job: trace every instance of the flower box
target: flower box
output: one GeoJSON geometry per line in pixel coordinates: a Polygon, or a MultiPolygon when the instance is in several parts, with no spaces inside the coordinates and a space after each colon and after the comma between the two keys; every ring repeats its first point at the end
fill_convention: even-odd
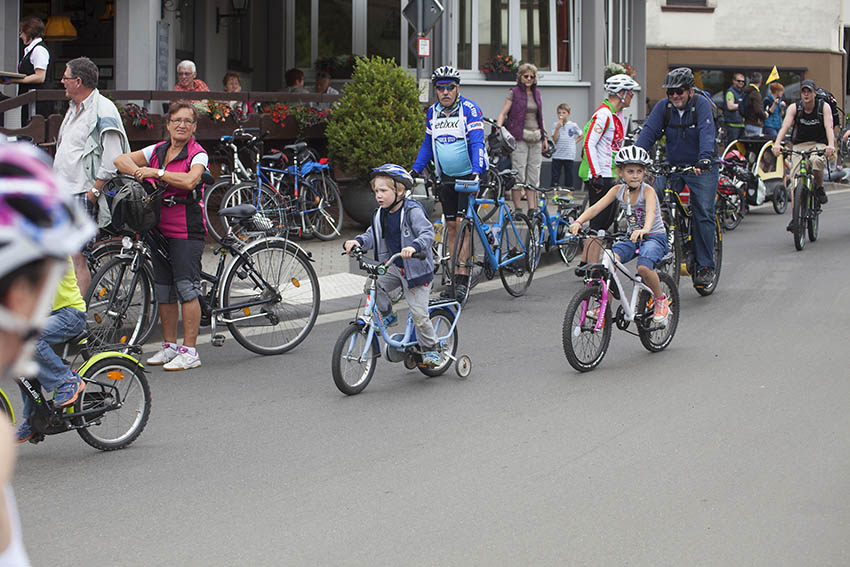
{"type": "Polygon", "coordinates": [[[485,79],[489,81],[505,81],[516,82],[516,72],[512,71],[501,71],[497,72],[485,72],[485,79]]]}

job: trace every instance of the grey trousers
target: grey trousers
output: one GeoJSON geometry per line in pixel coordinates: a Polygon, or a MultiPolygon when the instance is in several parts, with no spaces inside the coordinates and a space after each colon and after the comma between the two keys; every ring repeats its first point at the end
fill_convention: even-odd
{"type": "MultiPolygon", "coordinates": [[[[540,187],[540,172],[542,161],[542,141],[531,143],[522,140],[518,140],[516,149],[511,155],[512,167],[517,170],[517,181],[521,183],[525,183],[534,187],[540,187]]],[[[535,205],[529,204],[530,207],[535,205]]]]}
{"type": "Polygon", "coordinates": [[[401,285],[414,322],[419,345],[423,351],[432,351],[436,349],[438,342],[436,333],[429,317],[428,307],[431,288],[431,283],[409,289],[407,280],[402,276],[401,271],[397,265],[391,264],[387,273],[379,277],[377,282],[376,305],[383,315],[392,311],[392,305],[388,293],[401,285]]]}

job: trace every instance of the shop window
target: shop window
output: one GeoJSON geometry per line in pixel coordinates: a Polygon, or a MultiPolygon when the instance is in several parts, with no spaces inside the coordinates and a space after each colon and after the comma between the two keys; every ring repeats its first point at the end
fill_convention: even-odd
{"type": "Polygon", "coordinates": [[[542,71],[551,69],[550,0],[523,0],[520,5],[520,26],[522,53],[522,61],[534,63],[542,71]]]}
{"type": "Polygon", "coordinates": [[[367,10],[367,55],[375,55],[400,61],[401,38],[401,12],[399,0],[369,0],[367,10]]]}

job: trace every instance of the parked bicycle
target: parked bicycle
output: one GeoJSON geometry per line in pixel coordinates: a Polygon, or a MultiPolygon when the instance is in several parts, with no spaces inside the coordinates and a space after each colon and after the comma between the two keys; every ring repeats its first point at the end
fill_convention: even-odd
{"type": "MultiPolygon", "coordinates": [[[[118,352],[103,352],[92,355],[86,344],[86,332],[57,347],[62,349],[62,359],[80,375],[86,387],[70,407],[55,407],[52,399],[46,396],[37,379],[21,377],[16,380],[21,392],[31,400],[33,410],[27,419],[34,433],[30,439],[30,443],[39,443],[48,436],[75,430],[88,445],[103,451],[122,449],[137,439],[146,426],[151,411],[151,394],[143,366],[130,354],[118,352]]],[[[0,389],[0,410],[8,416],[11,422],[15,422],[14,410],[5,392],[0,389]]]]}
{"type": "MultiPolygon", "coordinates": [[[[694,170],[692,166],[684,167],[661,163],[650,168],[653,173],[665,177],[664,197],[661,203],[662,217],[667,228],[669,248],[673,254],[673,261],[665,267],[665,271],[678,286],[681,273],[692,277],[696,276],[696,259],[693,241],[694,227],[694,219],[689,205],[684,204],[680,195],[672,189],[673,178],[694,170]]],[[[716,289],[722,266],[722,226],[715,212],[715,223],[716,227],[713,255],[715,264],[714,277],[708,285],[693,285],[699,294],[705,296],[712,294],[716,289]]]]}
{"type": "Polygon", "coordinates": [[[668,254],[659,264],[659,277],[662,291],[669,303],[669,314],[665,323],[654,323],[653,318],[653,294],[639,275],[633,273],[615,257],[610,245],[619,238],[624,237],[625,233],[607,234],[603,231],[583,229],[581,235],[593,235],[606,242],[601,263],[588,265],[584,277],[585,287],[573,296],[566,309],[562,331],[562,344],[567,360],[573,368],[581,372],[593,370],[601,363],[607,352],[610,343],[612,323],[625,332],[638,336],[643,346],[651,352],[659,352],[671,344],[677,328],[679,319],[679,297],[676,283],[663,269],[664,264],[672,262],[672,255],[668,254]],[[620,304],[612,317],[612,306],[616,300],[620,304]],[[628,330],[633,321],[636,326],[637,333],[628,330]],[[623,284],[624,280],[633,283],[630,290],[623,284]]]}
{"type": "Polygon", "coordinates": [[[532,237],[531,241],[536,243],[537,250],[534,256],[538,265],[543,251],[548,251],[553,248],[557,248],[560,256],[565,264],[569,264],[577,255],[579,248],[579,240],[573,237],[569,232],[569,225],[578,218],[584,208],[580,204],[574,202],[571,191],[564,191],[554,187],[552,188],[532,188],[539,193],[539,200],[536,212],[530,220],[532,229],[532,237]],[[549,192],[554,192],[552,199],[557,208],[554,215],[549,213],[548,206],[548,196],[549,192]]]}
{"type": "MultiPolygon", "coordinates": [[[[453,295],[458,298],[458,275],[469,275],[469,290],[484,276],[489,279],[498,271],[503,286],[510,295],[517,297],[523,295],[531,282],[537,262],[538,247],[531,244],[532,226],[524,215],[513,218],[503,197],[494,202],[488,199],[477,199],[475,195],[480,185],[474,180],[457,180],[455,189],[460,193],[466,193],[468,198],[467,210],[459,225],[452,256],[451,282],[453,295]],[[494,203],[498,210],[497,222],[490,225],[483,223],[477,212],[477,206],[486,202],[494,203]],[[477,252],[475,242],[477,235],[483,253],[477,252]]],[[[461,294],[461,303],[465,304],[469,293],[461,294]]]]}
{"type": "MultiPolygon", "coordinates": [[[[471,373],[471,359],[465,355],[456,357],[459,338],[457,330],[457,323],[462,311],[461,304],[457,300],[446,299],[430,300],[429,313],[436,334],[441,361],[436,367],[423,366],[422,351],[418,343],[412,316],[408,315],[404,332],[390,335],[379,310],[376,306],[377,280],[401,254],[396,253],[382,263],[366,258],[361,247],[353,247],[350,254],[357,259],[358,265],[368,276],[369,282],[366,291],[366,302],[362,315],[358,315],[341,333],[335,344],[332,355],[332,375],[337,388],[346,395],[358,394],[367,386],[374,373],[378,357],[383,353],[389,362],[404,362],[406,369],[418,368],[424,375],[432,377],[442,375],[454,361],[457,374],[463,378],[471,373]],[[382,352],[381,339],[385,346],[382,352]]],[[[413,257],[424,258],[424,252],[419,252],[413,257]]]]}
{"type": "MultiPolygon", "coordinates": [[[[319,282],[309,254],[286,238],[268,236],[246,244],[229,232],[213,252],[220,257],[215,274],[201,272],[201,326],[210,325],[213,346],[222,346],[225,336],[217,332],[220,325],[225,325],[236,340],[248,350],[265,355],[284,353],[301,343],[309,333],[317,319],[320,303],[319,282]]],[[[146,332],[144,325],[148,321],[152,272],[150,255],[157,254],[166,262],[170,262],[167,246],[157,229],[144,234],[123,238],[123,253],[104,265],[95,276],[86,296],[89,339],[95,349],[104,349],[141,344],[146,332]]],[[[231,219],[234,224],[247,231],[274,231],[267,219],[258,215],[254,205],[245,204],[219,211],[220,215],[231,219]]]]}
{"type": "Polygon", "coordinates": [[[794,243],[796,250],[801,251],[804,247],[807,233],[809,241],[814,242],[818,239],[819,223],[819,217],[822,209],[815,191],[815,185],[814,176],[810,161],[812,155],[825,156],[825,149],[814,149],[802,152],[790,149],[781,149],[783,157],[790,157],[796,154],[800,156],[801,160],[799,168],[794,181],[792,217],[794,243]]]}
{"type": "Polygon", "coordinates": [[[748,174],[752,175],[734,162],[728,161],[721,161],[721,165],[715,207],[716,216],[726,230],[733,230],[739,226],[747,212],[746,181],[748,174]]]}

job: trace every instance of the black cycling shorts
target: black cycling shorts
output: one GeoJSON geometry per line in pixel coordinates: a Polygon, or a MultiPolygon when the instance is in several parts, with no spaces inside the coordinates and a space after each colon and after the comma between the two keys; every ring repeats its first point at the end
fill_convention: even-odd
{"type": "MultiPolygon", "coordinates": [[[[611,204],[600,212],[597,216],[590,220],[590,228],[594,230],[608,230],[615,220],[618,204],[615,199],[611,204]]],[[[588,208],[598,201],[616,184],[616,178],[602,178],[604,189],[597,189],[593,187],[589,180],[585,182],[585,189],[588,194],[588,208]]]]}
{"type": "Polygon", "coordinates": [[[446,220],[454,220],[465,214],[468,202],[467,193],[458,193],[455,189],[455,182],[457,179],[466,180],[474,179],[475,174],[470,174],[465,176],[455,177],[445,176],[441,177],[438,186],[439,197],[446,220]]]}

